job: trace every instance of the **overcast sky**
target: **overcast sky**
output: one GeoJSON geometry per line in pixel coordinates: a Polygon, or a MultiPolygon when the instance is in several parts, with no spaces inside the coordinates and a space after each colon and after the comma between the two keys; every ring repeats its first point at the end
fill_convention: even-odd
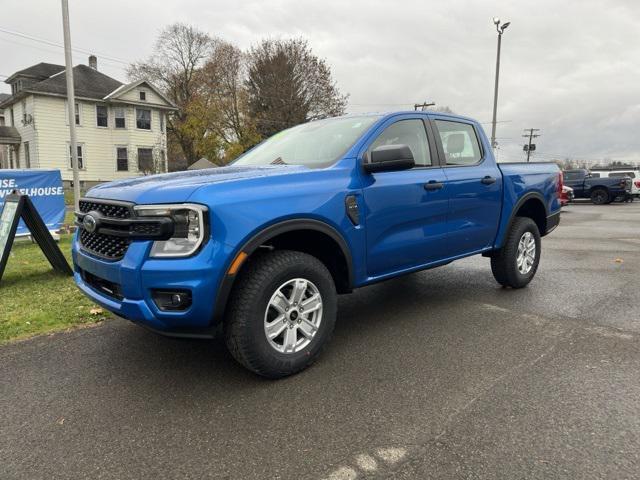
{"type": "MultiPolygon", "coordinates": [[[[349,112],[412,109],[415,102],[431,101],[482,121],[489,135],[490,129],[497,35],[491,20],[494,15],[512,22],[503,39],[497,133],[500,159],[522,160],[523,128],[541,128],[536,159],[543,160],[564,157],[640,161],[640,1],[461,1],[405,0],[399,1],[289,0],[235,1],[203,0],[171,1],[155,0],[70,0],[72,39],[75,48],[97,53],[99,70],[125,82],[125,62],[144,58],[151,52],[158,29],[175,21],[187,22],[246,49],[263,37],[307,37],[315,53],[328,61],[341,91],[350,94],[349,112]]],[[[1,7],[0,28],[41,38],[56,44],[63,43],[59,0],[4,0],[1,7]]],[[[62,49],[0,31],[0,75],[7,75],[38,62],[64,63],[62,49]]],[[[86,63],[86,53],[75,51],[74,63],[86,63]]],[[[9,92],[9,86],[1,83],[0,91],[9,92]]]]}

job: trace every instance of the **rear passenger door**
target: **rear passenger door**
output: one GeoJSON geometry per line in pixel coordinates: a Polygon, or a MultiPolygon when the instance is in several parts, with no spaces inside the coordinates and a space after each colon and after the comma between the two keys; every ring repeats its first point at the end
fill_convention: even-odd
{"type": "Polygon", "coordinates": [[[480,134],[473,123],[454,119],[434,117],[431,122],[436,133],[436,140],[441,157],[446,178],[446,187],[449,193],[449,205],[447,227],[448,232],[447,245],[449,256],[457,256],[472,253],[492,246],[497,232],[502,206],[502,174],[481,140],[480,134]]]}
{"type": "Polygon", "coordinates": [[[366,209],[367,272],[369,277],[378,277],[440,260],[446,254],[446,217],[448,205],[448,193],[445,187],[445,175],[438,161],[435,144],[426,115],[412,115],[399,118],[392,118],[379,128],[366,148],[363,162],[374,148],[386,145],[406,145],[410,147],[416,163],[415,167],[408,170],[380,172],[365,175],[363,193],[366,209]]]}

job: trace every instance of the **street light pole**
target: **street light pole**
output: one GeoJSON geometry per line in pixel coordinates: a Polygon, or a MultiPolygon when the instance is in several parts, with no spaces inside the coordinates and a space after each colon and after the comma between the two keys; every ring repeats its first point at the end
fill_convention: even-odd
{"type": "Polygon", "coordinates": [[[62,0],[62,12],[65,56],[65,68],[67,92],[68,114],[70,134],[70,146],[72,163],[73,177],[74,205],[75,211],[79,211],[80,188],[79,179],[79,174],[77,144],[75,116],[75,97],[73,75],[73,70],[69,21],[68,0],[62,0]]]}
{"type": "Polygon", "coordinates": [[[510,22],[506,22],[500,26],[500,20],[498,17],[494,17],[493,22],[496,28],[498,34],[496,63],[495,82],[494,91],[493,114],[492,123],[491,144],[492,148],[496,147],[495,139],[496,137],[496,129],[497,107],[498,95],[499,75],[500,65],[501,43],[501,39],[505,29],[510,25],[510,22]]]}

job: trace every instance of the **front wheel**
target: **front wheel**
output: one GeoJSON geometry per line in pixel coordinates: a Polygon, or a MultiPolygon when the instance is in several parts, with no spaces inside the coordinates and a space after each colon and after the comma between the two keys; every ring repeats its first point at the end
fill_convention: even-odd
{"type": "Polygon", "coordinates": [[[533,278],[537,270],[540,258],[541,246],[541,238],[537,225],[531,218],[517,217],[513,221],[502,248],[491,257],[491,267],[493,275],[497,282],[504,286],[515,288],[524,288],[533,278]]]}
{"type": "Polygon", "coordinates": [[[313,363],[332,334],[335,322],[337,306],[337,296],[333,279],[326,266],[315,257],[301,252],[281,250],[259,255],[248,263],[241,273],[231,295],[225,326],[225,336],[227,347],[236,360],[251,371],[269,378],[279,378],[299,372],[313,363]]]}

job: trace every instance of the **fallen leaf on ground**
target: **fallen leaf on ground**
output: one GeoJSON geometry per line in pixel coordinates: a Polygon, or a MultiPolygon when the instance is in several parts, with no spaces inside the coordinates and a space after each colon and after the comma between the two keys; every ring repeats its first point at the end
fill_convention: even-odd
{"type": "Polygon", "coordinates": [[[61,419],[58,419],[56,423],[60,425],[63,425],[65,419],[63,418],[59,418],[61,419]]]}
{"type": "Polygon", "coordinates": [[[104,311],[102,308],[96,307],[95,308],[91,308],[89,313],[92,315],[99,315],[105,312],[104,311]]]}
{"type": "Polygon", "coordinates": [[[621,258],[617,258],[613,261],[615,261],[615,263],[623,263],[623,259],[621,258]]]}

